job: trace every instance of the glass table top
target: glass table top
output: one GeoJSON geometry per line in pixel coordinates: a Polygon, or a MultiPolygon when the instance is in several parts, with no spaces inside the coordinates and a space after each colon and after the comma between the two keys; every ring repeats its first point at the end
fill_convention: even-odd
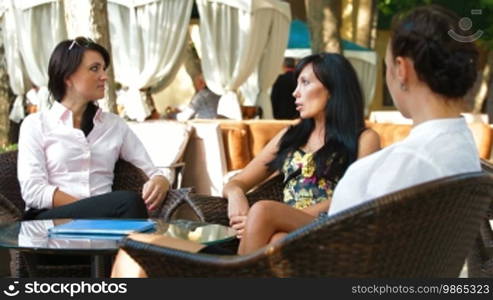
{"type": "MultiPolygon", "coordinates": [[[[56,220],[44,220],[22,221],[0,226],[0,248],[5,248],[23,250],[42,251],[47,253],[64,251],[72,253],[90,250],[97,252],[115,252],[118,248],[118,242],[126,236],[124,235],[86,235],[64,236],[50,235],[48,230],[58,224],[62,224],[71,220],[69,219],[60,219],[56,220]]],[[[155,224],[154,229],[145,233],[163,234],[167,236],[196,242],[202,244],[209,245],[223,242],[234,238],[236,234],[235,230],[229,227],[216,224],[211,224],[186,220],[176,220],[169,223],[156,219],[148,219],[155,224]]],[[[120,220],[116,219],[113,221],[117,222],[120,220]]]]}

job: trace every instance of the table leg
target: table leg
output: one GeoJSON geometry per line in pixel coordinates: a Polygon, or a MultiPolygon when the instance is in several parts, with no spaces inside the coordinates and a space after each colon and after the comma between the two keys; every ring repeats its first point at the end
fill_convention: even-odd
{"type": "Polygon", "coordinates": [[[107,278],[109,275],[109,268],[111,256],[107,255],[103,255],[99,254],[100,255],[93,255],[91,259],[91,277],[94,278],[107,278]]]}

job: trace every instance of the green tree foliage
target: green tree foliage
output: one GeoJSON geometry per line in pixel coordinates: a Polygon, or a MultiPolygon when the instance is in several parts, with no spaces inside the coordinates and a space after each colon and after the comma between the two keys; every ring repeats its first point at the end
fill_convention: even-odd
{"type": "Polygon", "coordinates": [[[378,26],[379,29],[390,29],[392,18],[393,16],[407,11],[418,6],[430,4],[437,4],[448,8],[456,12],[461,17],[468,17],[472,22],[472,31],[481,30],[484,32],[480,39],[481,44],[493,50],[493,0],[408,0],[404,1],[400,0],[378,0],[378,7],[379,11],[378,26]],[[480,10],[481,14],[477,14],[480,10]]]}
{"type": "Polygon", "coordinates": [[[4,147],[0,146],[0,153],[2,153],[8,151],[13,151],[18,149],[17,144],[11,144],[9,145],[4,147]]]}

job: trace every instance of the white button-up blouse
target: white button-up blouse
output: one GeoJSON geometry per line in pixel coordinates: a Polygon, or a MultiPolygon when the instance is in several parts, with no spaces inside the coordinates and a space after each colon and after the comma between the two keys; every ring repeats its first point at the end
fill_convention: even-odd
{"type": "Polygon", "coordinates": [[[123,120],[119,116],[97,110],[94,119],[94,127],[86,138],[81,130],[73,127],[72,112],[60,103],[55,101],[51,109],[30,115],[24,120],[21,126],[18,147],[18,177],[23,198],[26,204],[26,209],[33,208],[40,209],[52,207],[53,195],[56,188],[68,194],[80,199],[111,192],[114,175],[114,167],[117,160],[121,158],[133,164],[143,170],[150,177],[157,175],[165,175],[159,169],[154,166],[142,143],[123,120]]]}

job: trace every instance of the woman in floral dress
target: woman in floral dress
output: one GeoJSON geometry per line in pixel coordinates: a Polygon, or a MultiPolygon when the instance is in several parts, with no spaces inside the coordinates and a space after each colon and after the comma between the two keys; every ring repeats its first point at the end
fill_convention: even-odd
{"type": "Polygon", "coordinates": [[[301,119],[299,123],[282,131],[268,143],[264,149],[236,176],[224,187],[223,194],[228,200],[228,216],[232,227],[237,230],[240,241],[239,255],[249,253],[283,236],[287,233],[311,222],[322,212],[327,212],[334,187],[349,165],[356,160],[380,149],[380,141],[377,133],[365,127],[363,97],[355,72],[349,62],[342,55],[331,53],[320,53],[303,58],[296,67],[295,75],[297,80],[297,87],[293,94],[296,99],[295,103],[301,119]],[[244,193],[265,180],[275,172],[282,172],[284,176],[284,203],[266,200],[258,202],[250,208],[244,193]]]}

